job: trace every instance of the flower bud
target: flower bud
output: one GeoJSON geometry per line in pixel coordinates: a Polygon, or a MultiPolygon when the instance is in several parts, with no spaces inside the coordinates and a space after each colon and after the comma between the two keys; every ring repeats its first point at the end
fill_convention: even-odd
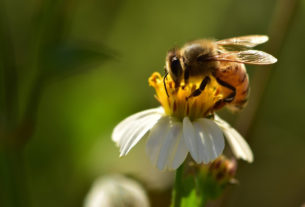
{"type": "Polygon", "coordinates": [[[222,156],[219,157],[208,166],[208,173],[215,181],[221,185],[226,185],[224,184],[232,183],[235,181],[234,178],[237,168],[237,163],[235,159],[234,158],[230,159],[229,159],[222,155],[222,156]]]}

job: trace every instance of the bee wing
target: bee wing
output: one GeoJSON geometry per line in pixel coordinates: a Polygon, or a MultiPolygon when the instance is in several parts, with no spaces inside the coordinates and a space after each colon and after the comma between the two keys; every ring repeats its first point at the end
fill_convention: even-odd
{"type": "Polygon", "coordinates": [[[215,42],[219,45],[226,46],[226,45],[237,46],[242,46],[250,48],[254,47],[257,45],[262,44],[268,41],[268,36],[264,35],[249,35],[247,36],[234,37],[232,38],[222,40],[215,42]]]}
{"type": "Polygon", "coordinates": [[[271,55],[262,51],[254,50],[244,50],[246,51],[233,52],[229,52],[218,55],[213,58],[214,60],[219,61],[225,61],[243,63],[248,64],[261,65],[265,65],[272,64],[278,61],[277,60],[277,59],[271,55]]]}

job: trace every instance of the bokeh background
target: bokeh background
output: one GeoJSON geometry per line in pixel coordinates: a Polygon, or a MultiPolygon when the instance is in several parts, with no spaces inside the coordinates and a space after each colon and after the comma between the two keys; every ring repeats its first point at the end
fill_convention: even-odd
{"type": "Polygon", "coordinates": [[[179,46],[188,41],[200,38],[215,38],[219,39],[248,34],[267,34],[271,37],[269,43],[258,48],[274,55],[280,60],[272,67],[247,66],[251,82],[251,93],[249,106],[242,112],[233,114],[225,110],[220,111],[221,115],[244,134],[255,153],[255,161],[252,165],[240,161],[237,176],[239,184],[231,187],[215,205],[220,206],[301,206],[305,201],[305,74],[304,66],[305,36],[305,0],[258,0],[254,1],[234,0],[155,1],[91,0],[32,0],[26,1],[0,0],[0,134],[1,138],[0,169],[0,206],[8,207],[15,206],[52,207],[56,206],[73,207],[82,206],[85,196],[96,177],[110,173],[124,173],[140,181],[148,192],[152,206],[169,206],[173,174],[169,172],[160,172],[152,167],[145,154],[144,141],[123,158],[119,158],[119,151],[111,140],[112,129],[120,120],[133,113],[149,108],[158,106],[153,89],[148,86],[147,79],[155,71],[163,72],[166,51],[175,46],[179,46]]]}

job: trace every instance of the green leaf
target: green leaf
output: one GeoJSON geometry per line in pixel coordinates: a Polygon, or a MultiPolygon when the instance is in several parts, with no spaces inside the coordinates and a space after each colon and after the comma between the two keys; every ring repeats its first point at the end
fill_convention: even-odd
{"type": "Polygon", "coordinates": [[[112,56],[108,50],[104,48],[95,49],[92,45],[86,44],[61,44],[54,47],[49,48],[45,50],[43,58],[42,75],[47,76],[56,76],[54,77],[65,75],[70,75],[78,72],[82,72],[90,69],[95,68],[103,63],[107,60],[111,58],[112,56]]]}

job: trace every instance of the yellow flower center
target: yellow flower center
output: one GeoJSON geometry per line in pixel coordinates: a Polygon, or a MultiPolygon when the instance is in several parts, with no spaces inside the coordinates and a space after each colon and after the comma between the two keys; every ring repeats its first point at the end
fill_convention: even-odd
{"type": "Polygon", "coordinates": [[[155,88],[156,94],[156,98],[160,103],[163,107],[166,114],[177,118],[181,120],[186,116],[193,120],[211,115],[215,109],[215,104],[223,99],[223,95],[222,91],[214,77],[210,75],[210,81],[200,95],[195,97],[190,97],[193,91],[200,87],[201,80],[200,79],[190,82],[187,84],[182,83],[179,87],[175,87],[175,83],[174,82],[169,75],[166,78],[165,84],[168,92],[168,96],[164,87],[163,78],[158,72],[154,72],[149,79],[149,84],[155,88]]]}

